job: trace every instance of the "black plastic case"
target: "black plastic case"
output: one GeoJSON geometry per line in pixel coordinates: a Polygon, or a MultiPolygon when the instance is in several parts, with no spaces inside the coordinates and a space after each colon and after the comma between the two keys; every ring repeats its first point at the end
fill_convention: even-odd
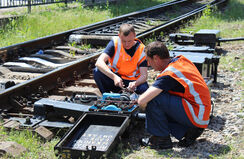
{"type": "Polygon", "coordinates": [[[99,158],[105,154],[109,153],[117,143],[119,138],[123,133],[128,126],[130,122],[129,116],[123,115],[118,115],[114,114],[114,115],[104,113],[85,113],[75,124],[63,137],[57,144],[54,149],[58,151],[57,155],[61,158],[73,158],[71,159],[80,158],[87,158],[89,155],[89,158],[99,158]]]}

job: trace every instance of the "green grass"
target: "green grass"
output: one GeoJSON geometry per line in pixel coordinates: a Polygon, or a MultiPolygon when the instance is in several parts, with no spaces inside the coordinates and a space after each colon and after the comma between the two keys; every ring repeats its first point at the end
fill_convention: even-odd
{"type": "Polygon", "coordinates": [[[196,32],[201,29],[213,29],[220,30],[221,32],[221,37],[226,38],[240,37],[244,37],[244,11],[243,13],[244,5],[244,1],[242,0],[229,0],[229,2],[224,12],[214,9],[211,13],[210,9],[206,9],[202,17],[195,22],[193,26],[192,25],[188,26],[184,29],[181,31],[189,32],[191,31],[196,32]]]}
{"type": "MultiPolygon", "coordinates": [[[[126,1],[123,1],[119,4],[107,4],[99,6],[89,7],[83,7],[83,3],[76,3],[74,8],[70,9],[65,8],[62,4],[56,4],[52,5],[44,6],[33,7],[31,14],[26,14],[22,17],[17,20],[12,20],[5,28],[0,30],[0,47],[8,46],[14,44],[45,36],[64,31],[76,28],[93,23],[118,16],[124,14],[139,10],[165,2],[170,0],[141,0],[139,1],[135,0],[131,1],[130,0],[126,1]]],[[[18,12],[10,12],[7,14],[15,14],[18,12]]]]}
{"type": "MultiPolygon", "coordinates": [[[[29,158],[29,159],[48,158],[52,158],[52,159],[56,158],[55,154],[53,149],[56,143],[58,142],[59,138],[55,138],[50,141],[51,142],[46,142],[46,143],[42,140],[38,136],[34,134],[30,131],[26,130],[22,131],[17,131],[11,130],[9,131],[5,130],[1,125],[0,127],[0,140],[1,142],[6,141],[13,141],[21,145],[26,148],[26,151],[24,153],[19,156],[15,157],[16,158],[24,159],[29,158]]],[[[3,158],[14,158],[7,154],[6,154],[1,157],[3,158]]]]}
{"type": "Polygon", "coordinates": [[[244,133],[242,132],[239,136],[235,137],[229,137],[225,140],[229,142],[228,146],[224,147],[221,149],[220,150],[220,155],[216,156],[218,155],[211,155],[210,158],[213,159],[244,159],[243,149],[244,143],[244,133]],[[238,153],[241,149],[242,153],[241,155],[238,155],[237,151],[238,153]]]}
{"type": "Polygon", "coordinates": [[[238,71],[243,73],[240,75],[244,76],[244,72],[241,70],[244,70],[244,65],[243,58],[241,57],[236,58],[236,56],[232,55],[234,56],[225,56],[221,57],[220,62],[221,63],[223,64],[222,69],[228,70],[232,72],[236,72],[238,71]]]}

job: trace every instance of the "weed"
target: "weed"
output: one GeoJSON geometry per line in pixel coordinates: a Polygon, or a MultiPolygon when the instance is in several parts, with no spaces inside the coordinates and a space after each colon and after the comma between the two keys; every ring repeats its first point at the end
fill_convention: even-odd
{"type": "Polygon", "coordinates": [[[64,3],[56,3],[57,7],[62,8],[66,8],[66,4],[64,3]]]}
{"type": "Polygon", "coordinates": [[[206,9],[204,9],[203,13],[203,17],[209,17],[211,15],[212,11],[210,5],[207,5],[206,9]]]}
{"type": "Polygon", "coordinates": [[[109,0],[107,0],[106,3],[106,8],[105,6],[106,10],[109,10],[109,0]]]}
{"type": "MultiPolygon", "coordinates": [[[[72,43],[67,44],[72,47],[76,47],[77,46],[76,42],[72,42],[72,43]]],[[[69,53],[74,56],[75,56],[75,50],[71,50],[70,48],[69,53]]]]}
{"type": "Polygon", "coordinates": [[[153,21],[149,20],[145,23],[148,25],[156,26],[160,24],[162,22],[160,21],[153,21]]]}

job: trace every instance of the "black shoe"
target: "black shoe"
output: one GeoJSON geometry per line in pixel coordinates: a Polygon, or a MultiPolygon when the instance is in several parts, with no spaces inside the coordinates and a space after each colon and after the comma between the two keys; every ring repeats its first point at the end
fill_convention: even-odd
{"type": "Polygon", "coordinates": [[[181,147],[187,147],[193,144],[194,144],[195,140],[203,133],[204,129],[202,128],[190,128],[186,133],[183,138],[183,139],[179,141],[178,145],[181,147]]]}
{"type": "Polygon", "coordinates": [[[148,138],[142,138],[140,141],[141,145],[144,146],[150,146],[150,148],[155,149],[171,149],[173,146],[173,144],[171,140],[170,136],[164,137],[154,136],[152,136],[148,138]]]}

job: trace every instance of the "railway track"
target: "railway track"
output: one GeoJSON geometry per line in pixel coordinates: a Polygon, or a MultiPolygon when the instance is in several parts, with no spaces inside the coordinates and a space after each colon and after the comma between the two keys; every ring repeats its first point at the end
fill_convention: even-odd
{"type": "MultiPolygon", "coordinates": [[[[146,115],[137,110],[138,107],[131,101],[130,95],[124,94],[115,94],[111,93],[101,95],[93,79],[92,71],[96,60],[102,52],[103,48],[112,37],[117,35],[119,27],[122,23],[129,23],[134,25],[137,35],[142,41],[153,35],[158,35],[162,32],[166,34],[184,24],[190,19],[199,16],[207,6],[222,4],[226,0],[217,0],[209,2],[195,2],[184,0],[170,2],[101,22],[68,31],[42,38],[6,47],[0,49],[1,64],[0,69],[0,79],[1,83],[0,98],[0,120],[4,119],[3,127],[12,129],[27,128],[43,135],[43,138],[50,139],[51,134],[45,134],[45,128],[41,127],[70,128],[57,144],[54,148],[57,152],[57,156],[64,158],[100,158],[101,156],[110,152],[118,140],[119,136],[132,129],[138,119],[144,119],[146,115]],[[82,46],[90,45],[93,49],[82,49],[78,47],[72,47],[75,45],[82,46]],[[98,99],[97,96],[103,97],[98,99]]],[[[217,72],[217,66],[214,62],[214,57],[213,52],[195,54],[193,49],[191,53],[186,53],[187,56],[195,58],[200,64],[195,63],[199,70],[206,79],[207,84],[216,79],[211,77],[213,72],[217,72]]],[[[198,51],[202,48],[195,47],[198,51]]],[[[176,51],[173,54],[181,53],[176,51]]],[[[177,37],[175,41],[181,39],[177,37]]]]}
{"type": "Polygon", "coordinates": [[[174,1],[125,15],[115,18],[90,25],[68,31],[38,39],[10,46],[2,48],[0,48],[1,63],[0,72],[0,80],[2,83],[2,90],[0,93],[0,115],[2,118],[19,117],[33,117],[34,103],[40,99],[45,98],[63,101],[71,99],[74,94],[83,94],[81,93],[100,95],[93,79],[92,72],[95,61],[102,51],[96,48],[104,47],[111,38],[116,35],[120,24],[125,23],[129,23],[135,26],[137,37],[143,40],[153,34],[154,35],[174,29],[180,25],[186,23],[190,18],[198,16],[207,6],[221,4],[226,1],[214,1],[202,3],[183,0],[178,1],[174,1]],[[82,45],[90,44],[97,49],[84,50],[74,47],[69,44],[75,43],[82,45]]]}
{"type": "Polygon", "coordinates": [[[174,1],[166,3],[136,12],[88,26],[69,31],[43,38],[3,48],[0,48],[1,65],[0,72],[0,78],[2,90],[14,85],[33,78],[50,71],[56,68],[67,64],[72,61],[89,56],[92,53],[98,52],[95,50],[82,50],[69,45],[75,43],[79,45],[88,44],[96,47],[100,46],[104,47],[111,38],[117,35],[119,27],[122,23],[129,23],[134,25],[137,33],[138,37],[142,39],[150,35],[158,30],[163,32],[163,28],[166,28],[165,25],[173,26],[168,24],[172,21],[175,25],[176,20],[187,15],[201,10],[207,6],[203,3],[192,3],[186,0],[182,0],[180,1],[174,1]]]}

